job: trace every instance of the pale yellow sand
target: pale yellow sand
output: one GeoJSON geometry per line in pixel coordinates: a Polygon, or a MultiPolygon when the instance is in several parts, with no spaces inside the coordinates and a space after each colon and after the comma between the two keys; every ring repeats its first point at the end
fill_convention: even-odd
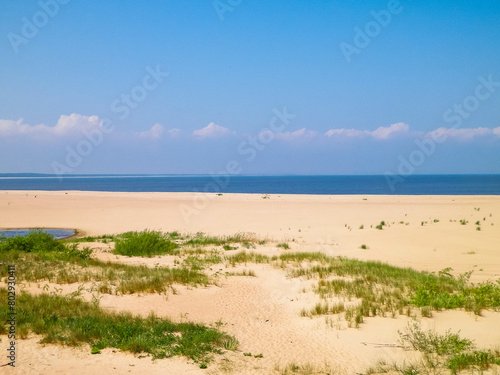
{"type": "MultiPolygon", "coordinates": [[[[285,240],[290,246],[290,251],[321,251],[329,255],[339,255],[366,260],[373,259],[420,270],[438,271],[451,266],[456,274],[474,269],[472,281],[495,280],[500,277],[500,196],[325,196],[225,194],[202,199],[191,193],[10,192],[0,192],[0,228],[44,227],[49,228],[74,228],[85,234],[94,235],[148,229],[228,235],[238,232],[252,232],[271,241],[255,250],[270,255],[283,253],[274,244],[285,240]],[[374,228],[383,220],[389,225],[380,231],[374,228]],[[468,220],[468,225],[460,225],[460,219],[468,220]],[[480,221],[481,230],[477,231],[475,221],[480,221]],[[365,243],[369,250],[359,249],[365,243]]],[[[40,347],[36,338],[18,342],[18,369],[6,369],[5,374],[103,373],[186,374],[208,373],[215,374],[228,369],[237,374],[270,374],[276,364],[311,363],[321,368],[326,362],[340,374],[360,374],[379,358],[398,360],[410,355],[393,346],[398,338],[397,330],[406,327],[408,317],[367,318],[359,329],[345,329],[345,322],[325,324],[325,317],[311,319],[300,317],[300,309],[313,307],[319,298],[311,292],[301,293],[303,288],[311,285],[312,281],[286,278],[283,272],[266,265],[248,265],[237,269],[253,269],[258,277],[231,277],[223,279],[219,286],[192,289],[179,286],[175,295],[116,296],[102,295],[101,306],[114,310],[125,310],[144,315],[153,310],[160,316],[212,324],[220,319],[226,324],[221,328],[240,340],[240,352],[226,354],[207,370],[202,370],[184,358],[153,361],[107,350],[99,356],[90,356],[88,348],[71,349],[54,346],[40,347]],[[242,352],[263,353],[263,359],[244,357],[242,352]]],[[[432,319],[422,319],[422,327],[443,332],[448,328],[461,331],[463,336],[474,339],[479,347],[500,348],[500,314],[486,311],[481,318],[458,310],[435,314],[432,319]]],[[[171,264],[169,257],[146,259],[117,257],[107,252],[107,246],[101,244],[95,253],[98,258],[136,264],[171,264]]],[[[34,293],[41,292],[40,285],[30,285],[25,288],[34,293]]],[[[78,285],[64,286],[64,292],[75,291],[78,285]]],[[[6,338],[2,337],[0,352],[5,352],[6,338]]]]}

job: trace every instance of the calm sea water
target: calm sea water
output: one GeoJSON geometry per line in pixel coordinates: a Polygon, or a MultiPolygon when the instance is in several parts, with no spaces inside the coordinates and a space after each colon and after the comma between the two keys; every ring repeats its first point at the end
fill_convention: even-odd
{"type": "Polygon", "coordinates": [[[55,177],[7,177],[0,175],[0,190],[46,190],[50,191],[67,190],[95,191],[132,192],[201,192],[277,194],[314,194],[325,195],[348,194],[447,195],[500,195],[500,175],[424,175],[410,176],[401,181],[397,182],[391,186],[384,176],[232,176],[228,179],[223,177],[217,178],[210,176],[91,176],[66,177],[61,179],[55,177]]]}

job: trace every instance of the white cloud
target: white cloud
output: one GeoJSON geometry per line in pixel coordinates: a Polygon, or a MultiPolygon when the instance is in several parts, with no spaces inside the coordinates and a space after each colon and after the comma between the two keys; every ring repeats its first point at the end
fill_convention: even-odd
{"type": "Polygon", "coordinates": [[[34,126],[24,123],[24,119],[20,119],[16,121],[12,120],[0,120],[0,135],[39,135],[60,136],[101,127],[102,123],[98,116],[85,116],[77,114],[72,114],[70,115],[61,115],[55,126],[49,126],[42,124],[34,125],[34,126]]]}
{"type": "Polygon", "coordinates": [[[427,132],[427,137],[447,137],[456,139],[464,141],[469,141],[476,137],[491,135],[496,135],[500,136],[500,127],[494,128],[492,129],[483,127],[473,128],[462,128],[464,129],[446,128],[442,127],[428,133],[427,132]]]}
{"type": "Polygon", "coordinates": [[[376,139],[386,139],[392,135],[394,134],[401,133],[408,133],[409,131],[409,125],[408,125],[404,123],[395,123],[397,124],[393,124],[388,127],[380,127],[370,133],[371,136],[376,139]]]}
{"type": "Polygon", "coordinates": [[[145,138],[158,138],[163,134],[164,130],[163,126],[162,125],[157,123],[151,127],[151,129],[144,131],[138,133],[139,136],[145,138]]]}
{"type": "Polygon", "coordinates": [[[342,128],[338,129],[331,129],[326,132],[325,135],[329,137],[336,136],[357,137],[361,137],[366,136],[368,132],[355,129],[349,129],[342,128]]]}
{"type": "Polygon", "coordinates": [[[303,128],[292,132],[276,133],[275,135],[276,139],[286,140],[290,140],[308,138],[314,138],[317,134],[317,132],[309,130],[305,129],[307,128],[303,128]]]}
{"type": "Polygon", "coordinates": [[[26,132],[28,126],[30,125],[23,124],[23,119],[20,119],[16,121],[12,120],[0,120],[0,135],[4,135],[19,134],[26,132]]]}
{"type": "Polygon", "coordinates": [[[232,132],[227,128],[218,125],[212,122],[204,128],[193,131],[193,135],[194,135],[201,138],[222,136],[229,134],[234,134],[234,132],[232,132]]]}
{"type": "Polygon", "coordinates": [[[324,134],[329,137],[337,136],[354,137],[372,137],[378,140],[383,140],[388,138],[394,134],[400,134],[409,132],[409,125],[402,123],[391,124],[389,127],[380,127],[373,131],[353,129],[347,129],[343,128],[337,129],[330,129],[324,134]]]}

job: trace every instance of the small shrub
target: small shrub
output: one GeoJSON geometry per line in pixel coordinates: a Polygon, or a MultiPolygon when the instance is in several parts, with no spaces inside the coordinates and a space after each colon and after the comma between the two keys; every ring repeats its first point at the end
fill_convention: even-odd
{"type": "Polygon", "coordinates": [[[290,246],[286,243],[279,243],[276,245],[278,248],[282,248],[286,250],[290,249],[290,246]]]}

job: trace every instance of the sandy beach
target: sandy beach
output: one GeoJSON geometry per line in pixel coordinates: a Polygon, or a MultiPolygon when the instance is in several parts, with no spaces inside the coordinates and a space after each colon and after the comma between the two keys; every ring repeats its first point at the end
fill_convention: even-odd
{"type": "MultiPolygon", "coordinates": [[[[191,193],[109,193],[99,192],[1,191],[0,196],[0,229],[25,228],[64,228],[77,230],[80,237],[146,230],[188,233],[203,232],[212,235],[230,235],[238,233],[251,233],[267,242],[251,250],[269,256],[292,252],[321,252],[329,256],[340,256],[362,260],[378,260],[395,266],[435,272],[451,267],[454,276],[472,270],[471,282],[495,281],[500,278],[500,196],[332,196],[244,194],[198,195],[191,193]],[[288,243],[289,249],[277,248],[277,243],[288,243]],[[386,224],[381,231],[376,228],[383,220],[386,224]]],[[[127,311],[145,316],[153,311],[159,316],[178,321],[186,320],[209,324],[222,321],[221,330],[235,336],[241,342],[238,351],[218,355],[209,369],[201,369],[192,361],[182,357],[154,361],[105,348],[100,355],[91,355],[88,347],[71,348],[52,345],[41,346],[36,335],[18,342],[18,367],[2,370],[7,374],[86,374],[90,373],[185,374],[277,374],[290,363],[313,366],[320,373],[345,374],[362,374],[379,359],[394,361],[408,360],[417,354],[398,348],[398,330],[403,330],[412,318],[403,315],[367,318],[358,328],[349,328],[339,316],[303,317],[300,310],[313,307],[320,298],[310,290],[313,280],[289,277],[286,272],[270,265],[249,263],[236,266],[237,270],[252,270],[256,277],[222,277],[217,284],[196,288],[177,286],[175,294],[161,295],[157,294],[101,295],[100,306],[111,311],[127,311]],[[247,353],[262,353],[262,358],[243,356],[247,353]]],[[[479,348],[500,349],[500,313],[486,310],[479,316],[460,310],[434,312],[432,318],[416,317],[423,328],[444,332],[451,329],[474,341],[479,348]]],[[[172,256],[148,258],[127,257],[111,254],[112,244],[88,243],[94,250],[93,257],[129,264],[172,265],[172,256]]],[[[60,286],[52,283],[32,283],[19,286],[32,293],[41,293],[40,284],[48,284],[50,291],[60,286]]],[[[62,293],[72,293],[79,285],[62,285],[62,293]]],[[[7,341],[4,335],[0,344],[1,352],[5,352],[7,341]]],[[[221,263],[222,273],[231,267],[221,263]]],[[[83,298],[90,298],[90,293],[83,292],[83,298]]],[[[494,367],[485,373],[496,374],[494,367]]]]}

